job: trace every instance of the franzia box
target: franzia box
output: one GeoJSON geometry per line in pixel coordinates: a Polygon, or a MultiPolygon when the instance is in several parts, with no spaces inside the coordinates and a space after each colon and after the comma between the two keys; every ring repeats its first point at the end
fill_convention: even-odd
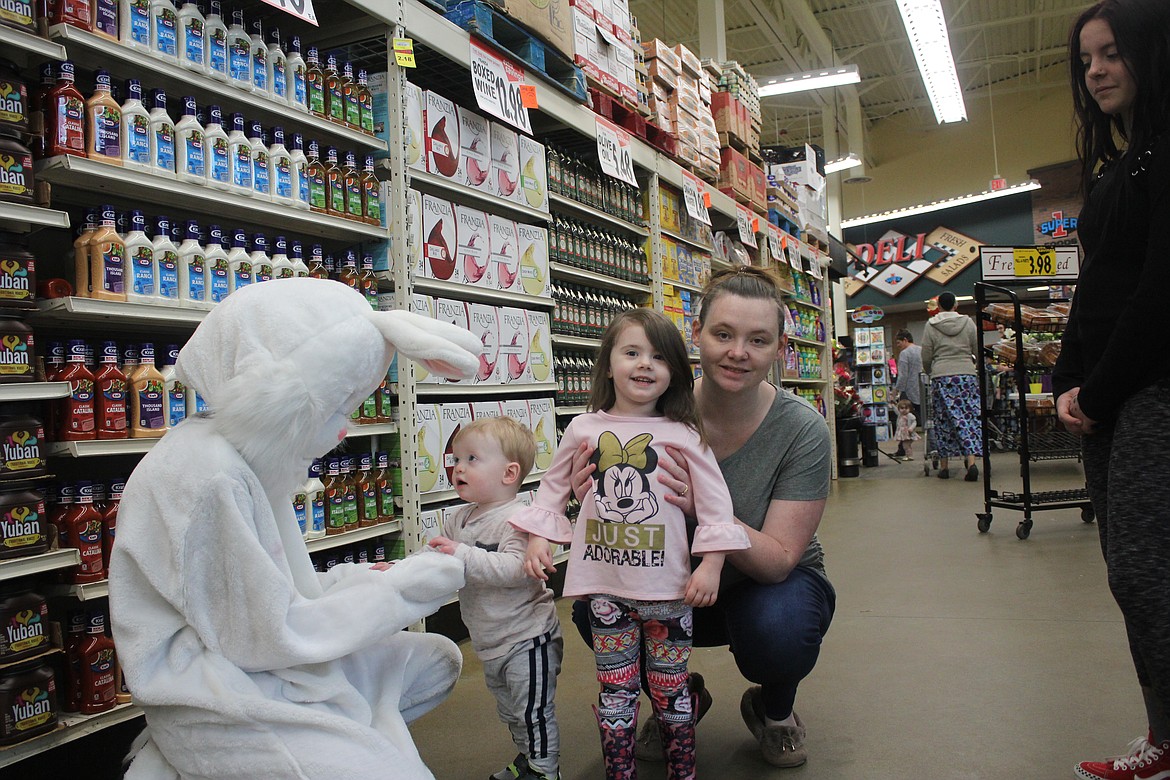
{"type": "MultiPolygon", "coordinates": [[[[433,318],[436,316],[434,299],[430,296],[418,293],[412,293],[409,309],[415,313],[433,318]]],[[[436,374],[431,374],[422,363],[414,363],[416,382],[420,384],[438,384],[444,379],[436,374]]],[[[396,382],[397,376],[392,374],[392,382],[396,382]]],[[[396,383],[393,389],[397,392],[396,383]]],[[[395,361],[399,360],[396,353],[395,361]]]]}
{"type": "Polygon", "coordinates": [[[473,419],[478,419],[488,417],[498,417],[503,415],[503,409],[500,401],[478,401],[471,404],[472,414],[473,419]]]}
{"type": "Polygon", "coordinates": [[[423,92],[419,86],[407,81],[405,89],[405,121],[406,163],[409,168],[426,171],[428,163],[424,157],[423,151],[426,144],[423,119],[423,92]]]}
{"type": "Polygon", "coordinates": [[[490,122],[482,116],[459,105],[457,109],[460,126],[461,163],[460,168],[463,174],[461,183],[478,190],[491,193],[491,185],[488,180],[491,169],[491,147],[490,122]]]}
{"type": "Polygon", "coordinates": [[[439,509],[420,511],[419,520],[423,537],[423,541],[427,542],[440,534],[442,514],[439,509]]]}
{"type": "MultiPolygon", "coordinates": [[[[403,261],[409,263],[414,270],[414,276],[418,278],[427,275],[424,262],[424,243],[422,239],[422,193],[412,189],[407,191],[406,206],[406,255],[403,261]]],[[[384,203],[392,202],[387,198],[384,203]]],[[[394,247],[390,246],[391,255],[394,247]]],[[[389,192],[385,195],[389,199],[389,192]]]]}
{"type": "Polygon", "coordinates": [[[548,230],[544,228],[517,222],[516,229],[519,253],[519,284],[523,292],[530,295],[546,297],[551,296],[551,282],[549,274],[548,230]]]}
{"type": "Polygon", "coordinates": [[[455,209],[458,245],[456,253],[456,270],[454,275],[458,281],[491,288],[495,288],[495,271],[490,260],[490,234],[488,217],[483,211],[456,204],[455,209]]]}
{"type": "Polygon", "coordinates": [[[495,196],[514,202],[523,202],[523,197],[519,192],[520,169],[518,139],[517,133],[506,126],[493,121],[490,125],[491,157],[491,171],[489,176],[490,190],[495,196]]]}
{"type": "Polygon", "coordinates": [[[553,357],[549,316],[546,311],[526,310],[528,332],[529,354],[527,366],[527,373],[530,382],[539,383],[555,381],[553,374],[553,357]]]}
{"type": "Polygon", "coordinates": [[[443,477],[446,481],[445,489],[450,489],[454,487],[452,472],[455,465],[453,450],[453,441],[463,427],[472,421],[471,409],[467,403],[443,403],[439,408],[441,437],[443,442],[442,459],[443,477]]]}
{"type": "Polygon", "coordinates": [[[550,466],[556,446],[556,422],[553,398],[548,397],[530,399],[528,402],[531,425],[536,441],[536,452],[533,470],[544,471],[550,466]]]}
{"type": "Polygon", "coordinates": [[[431,91],[425,92],[424,117],[426,152],[426,171],[462,183],[460,145],[460,131],[457,111],[453,102],[431,91]]]}
{"type": "Polygon", "coordinates": [[[518,384],[527,382],[527,366],[529,355],[527,314],[523,308],[501,307],[499,311],[499,354],[496,375],[500,384],[518,384]]]}
{"type": "Polygon", "coordinates": [[[444,472],[442,466],[442,442],[439,409],[436,404],[416,403],[415,421],[417,453],[416,458],[416,471],[418,476],[420,492],[425,493],[446,489],[444,472]]]}
{"type": "Polygon", "coordinates": [[[528,429],[532,428],[528,404],[527,400],[506,400],[501,403],[502,412],[506,416],[511,417],[528,429]]]}
{"type": "Polygon", "coordinates": [[[453,207],[450,202],[428,195],[422,195],[422,217],[423,255],[422,276],[442,280],[451,280],[455,272],[457,239],[457,227],[453,207]]]}
{"type": "Polygon", "coordinates": [[[535,209],[545,212],[549,211],[547,180],[547,168],[544,145],[526,136],[520,135],[518,139],[520,160],[520,190],[523,195],[523,203],[535,209]]]}
{"type": "Polygon", "coordinates": [[[519,273],[519,249],[517,241],[516,223],[509,219],[495,215],[489,215],[491,260],[497,289],[508,291],[516,287],[519,273]]]}
{"type": "Polygon", "coordinates": [[[496,374],[499,351],[499,325],[497,308],[488,304],[476,303],[467,303],[469,331],[480,340],[483,350],[479,357],[479,367],[473,382],[479,384],[491,384],[497,381],[496,374]]]}
{"type": "MultiPolygon", "coordinates": [[[[444,298],[435,298],[435,319],[453,324],[464,329],[469,329],[469,322],[466,308],[467,304],[462,301],[444,298]]],[[[457,383],[461,380],[439,380],[449,383],[457,383]]]]}

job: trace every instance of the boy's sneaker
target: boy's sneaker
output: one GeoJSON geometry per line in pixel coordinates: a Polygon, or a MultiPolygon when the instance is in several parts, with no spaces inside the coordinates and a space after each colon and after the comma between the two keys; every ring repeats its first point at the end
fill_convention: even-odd
{"type": "Polygon", "coordinates": [[[521,753],[517,755],[511,763],[498,772],[490,776],[489,780],[515,780],[530,776],[530,769],[525,755],[521,753]]]}
{"type": "Polygon", "coordinates": [[[1075,775],[1082,780],[1160,780],[1170,777],[1170,741],[1157,744],[1151,742],[1152,734],[1145,738],[1139,738],[1130,743],[1128,754],[1103,762],[1082,762],[1074,768],[1075,775]]]}
{"type": "Polygon", "coordinates": [[[768,763],[781,768],[790,768],[803,765],[807,761],[808,752],[804,743],[806,732],[804,725],[798,715],[793,711],[796,726],[766,726],[765,713],[762,699],[762,687],[755,686],[746,690],[741,700],[741,715],[745,723],[759,742],[763,756],[768,763]]]}

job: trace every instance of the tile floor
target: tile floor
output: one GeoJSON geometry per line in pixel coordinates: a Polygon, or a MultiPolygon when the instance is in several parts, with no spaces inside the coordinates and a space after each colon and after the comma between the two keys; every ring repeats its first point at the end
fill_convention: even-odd
{"type": "MultiPolygon", "coordinates": [[[[1095,525],[1083,523],[1075,510],[1037,512],[1030,540],[1020,542],[1013,533],[1022,514],[999,509],[987,535],[977,533],[975,513],[982,510],[982,485],[923,476],[922,460],[899,464],[883,457],[879,466],[834,484],[821,531],[830,574],[838,591],[837,611],[817,668],[801,688],[796,708],[809,729],[810,762],[796,770],[776,770],[763,762],[739,715],[738,702],[746,685],[725,649],[696,650],[691,668],[704,674],[716,702],[698,730],[698,775],[704,778],[796,778],[825,780],[1071,778],[1074,761],[1116,754],[1146,729],[1119,613],[1107,590],[1095,525]]],[[[484,779],[515,754],[482,681],[480,666],[465,642],[466,666],[453,697],[412,727],[419,749],[439,780],[484,779]]],[[[599,742],[590,707],[597,696],[590,651],[573,635],[568,636],[557,704],[563,740],[562,769],[565,780],[596,780],[602,776],[599,742]]],[[[1040,488],[1075,487],[1081,478],[1078,463],[1062,461],[1034,465],[1040,488]]],[[[1010,488],[1018,470],[1012,454],[995,458],[996,488],[1010,488]]],[[[641,764],[642,780],[663,779],[662,764],[641,764]]],[[[561,602],[562,620],[567,623],[567,603],[561,602]]]]}

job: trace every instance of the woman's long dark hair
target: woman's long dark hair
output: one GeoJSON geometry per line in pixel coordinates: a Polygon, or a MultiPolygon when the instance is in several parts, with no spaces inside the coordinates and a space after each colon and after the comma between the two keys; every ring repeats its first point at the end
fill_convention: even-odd
{"type": "Polygon", "coordinates": [[[1073,25],[1069,40],[1069,63],[1074,109],[1077,126],[1077,143],[1081,169],[1082,190],[1086,197],[1098,165],[1115,163],[1130,155],[1139,155],[1150,147],[1156,138],[1170,127],[1170,92],[1165,83],[1170,75],[1170,3],[1165,0],[1102,0],[1083,12],[1073,25]],[[1108,24],[1113,33],[1118,53],[1134,81],[1136,92],[1130,127],[1126,128],[1120,116],[1111,116],[1102,112],[1085,82],[1086,65],[1081,61],[1080,36],[1085,24],[1097,18],[1108,24]],[[1123,153],[1117,145],[1117,138],[1125,139],[1127,148],[1123,153]]]}
{"type": "Polygon", "coordinates": [[[602,338],[592,376],[592,388],[588,405],[591,410],[610,410],[617,400],[613,380],[609,375],[611,366],[611,354],[622,332],[628,326],[635,325],[642,328],[650,344],[665,360],[671,376],[669,387],[658,399],[656,409],[668,419],[686,424],[703,437],[703,431],[694,395],[694,376],[683,339],[673,322],[662,314],[647,308],[637,308],[622,312],[608,326],[602,338]]]}

